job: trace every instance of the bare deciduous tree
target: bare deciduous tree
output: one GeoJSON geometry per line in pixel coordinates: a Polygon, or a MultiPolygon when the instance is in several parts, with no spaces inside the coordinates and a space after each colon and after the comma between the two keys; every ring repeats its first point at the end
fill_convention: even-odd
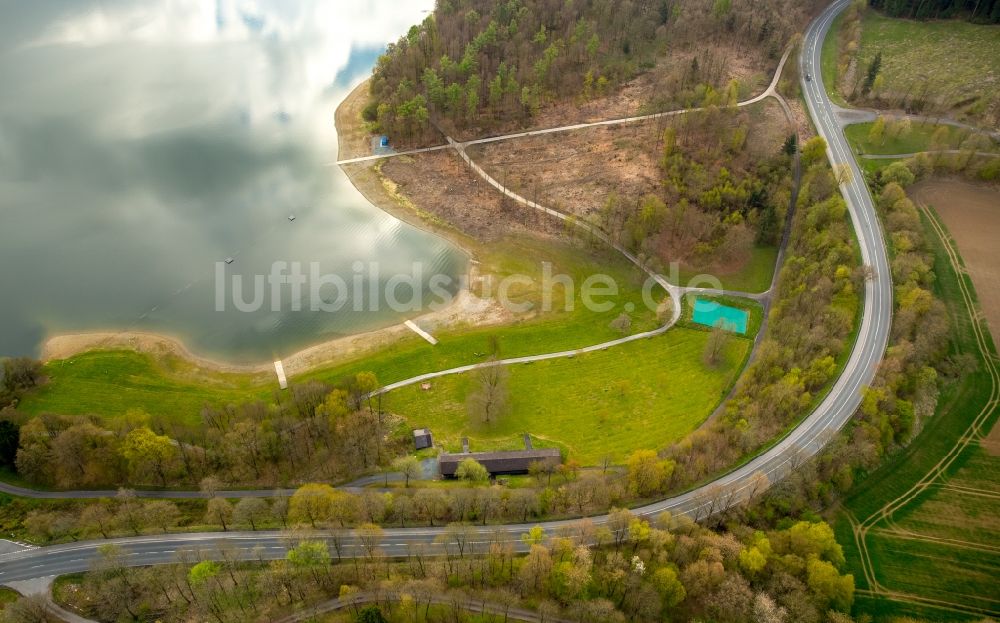
{"type": "Polygon", "coordinates": [[[467,407],[471,417],[488,425],[493,423],[506,412],[508,405],[508,389],[509,371],[505,366],[501,365],[494,356],[479,366],[477,372],[477,380],[478,386],[468,398],[467,407]]]}

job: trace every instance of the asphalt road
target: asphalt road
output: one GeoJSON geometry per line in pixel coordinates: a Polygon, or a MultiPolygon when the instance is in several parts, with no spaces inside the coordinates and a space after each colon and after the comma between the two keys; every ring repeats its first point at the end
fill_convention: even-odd
{"type": "MultiPolygon", "coordinates": [[[[819,133],[828,141],[828,154],[832,162],[849,164],[853,179],[841,187],[858,237],[863,262],[873,268],[873,278],[866,283],[862,321],[858,337],[841,376],[822,403],[790,433],[769,450],[743,466],[696,490],[632,510],[639,515],[652,518],[665,511],[699,518],[741,501],[760,487],[759,474],[765,474],[770,482],[778,481],[819,450],[851,418],[861,399],[861,390],[872,381],[886,347],[892,314],[892,285],[884,241],[871,196],[844,137],[842,129],[824,89],[820,69],[821,43],[834,16],[848,5],[849,0],[838,0],[820,15],[805,33],[800,61],[803,75],[809,72],[814,80],[802,84],[811,116],[819,133]]],[[[284,557],[288,538],[276,532],[237,532],[157,535],[110,540],[123,548],[128,563],[135,566],[176,562],[179,551],[206,557],[217,556],[219,543],[231,548],[233,553],[247,559],[268,559],[284,557]]],[[[86,570],[106,541],[91,541],[38,548],[0,555],[0,583],[86,570]]],[[[441,550],[434,540],[442,534],[443,528],[386,528],[382,548],[385,554],[398,557],[418,548],[431,553],[441,550]]],[[[472,546],[482,552],[492,540],[509,541],[517,551],[525,548],[518,538],[530,525],[511,525],[479,527],[472,546]]],[[[331,552],[337,553],[336,543],[345,557],[363,555],[357,536],[347,530],[331,541],[331,552]]],[[[574,522],[556,521],[541,524],[551,533],[574,522]]],[[[596,525],[606,522],[607,516],[591,518],[596,525]]],[[[333,539],[333,533],[324,533],[326,539],[333,539]]]]}

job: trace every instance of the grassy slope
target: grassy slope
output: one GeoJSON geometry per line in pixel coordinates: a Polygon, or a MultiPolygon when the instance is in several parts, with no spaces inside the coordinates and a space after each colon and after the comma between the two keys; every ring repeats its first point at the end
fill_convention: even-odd
{"type": "MultiPolygon", "coordinates": [[[[725,274],[713,274],[709,275],[720,281],[724,289],[740,292],[757,293],[764,292],[770,287],[777,259],[778,247],[768,247],[754,246],[749,261],[737,272],[725,274]]],[[[704,273],[682,268],[679,273],[679,285],[686,286],[705,286],[710,285],[699,280],[694,283],[695,278],[704,273]]]]}
{"type": "Polygon", "coordinates": [[[661,448],[694,429],[712,411],[739,372],[751,342],[744,338],[731,340],[725,362],[715,369],[704,366],[702,355],[709,332],[677,328],[664,335],[573,358],[539,362],[510,368],[510,413],[489,426],[470,422],[466,412],[466,396],[475,386],[475,373],[437,379],[429,392],[412,386],[389,393],[383,403],[389,410],[406,415],[409,425],[431,427],[437,442],[452,450],[459,448],[462,436],[471,437],[474,449],[518,446],[523,431],[566,448],[570,456],[585,464],[597,463],[606,453],[619,459],[635,448],[661,448]]]}
{"type": "Polygon", "coordinates": [[[44,368],[50,381],[40,389],[25,397],[18,408],[29,415],[49,412],[65,414],[98,414],[104,417],[120,416],[130,409],[141,409],[152,415],[171,417],[190,424],[200,421],[200,409],[205,403],[216,404],[237,403],[255,399],[268,399],[272,394],[270,387],[253,376],[200,371],[196,374],[178,373],[185,363],[173,356],[158,358],[130,351],[93,351],[69,359],[50,362],[44,368]]]}
{"type": "MultiPolygon", "coordinates": [[[[425,372],[479,362],[490,351],[489,342],[494,337],[498,340],[501,357],[512,357],[578,348],[621,337],[609,324],[627,307],[633,307],[631,332],[648,331],[660,325],[657,314],[643,303],[641,292],[643,277],[638,270],[615,256],[593,256],[575,247],[548,244],[519,242],[504,248],[504,261],[492,270],[500,276],[518,273],[532,276],[540,283],[540,257],[553,264],[552,275],[567,274],[577,284],[573,311],[556,311],[540,313],[535,318],[510,325],[480,328],[468,327],[436,333],[439,344],[433,347],[418,338],[406,340],[358,360],[322,368],[308,373],[298,380],[313,378],[334,381],[359,369],[374,370],[382,383],[390,383],[425,372]],[[619,285],[620,294],[615,297],[594,298],[596,302],[610,301],[614,307],[605,311],[592,311],[583,306],[579,286],[588,276],[602,273],[612,277],[619,285]]],[[[540,308],[541,300],[538,290],[529,288],[514,297],[516,302],[527,301],[540,308]]],[[[563,291],[554,289],[553,301],[562,306],[563,291]]],[[[658,288],[653,294],[660,301],[663,293],[658,288]]]]}
{"type": "Polygon", "coordinates": [[[0,587],[0,614],[6,605],[15,601],[19,598],[20,595],[12,589],[5,587],[0,587]]]}
{"type": "MultiPolygon", "coordinates": [[[[843,506],[860,521],[868,517],[905,492],[928,473],[955,444],[988,399],[990,381],[981,360],[977,370],[944,387],[936,414],[912,443],[855,486],[843,506]]],[[[948,601],[984,606],[980,598],[995,592],[995,577],[1000,571],[1000,555],[883,535],[873,531],[868,541],[877,579],[888,588],[948,601]]],[[[979,361],[970,319],[960,296],[957,275],[952,269],[934,233],[928,229],[927,238],[935,248],[936,293],[947,305],[952,327],[952,352],[974,354],[979,361]]],[[[882,617],[904,615],[962,618],[954,612],[898,601],[860,595],[855,603],[858,610],[882,617]]],[[[877,527],[901,527],[911,530],[919,526],[920,533],[928,534],[926,504],[940,504],[938,488],[932,488],[919,496],[894,515],[891,523],[884,522],[877,527]]],[[[847,518],[841,514],[835,528],[860,589],[867,588],[857,548],[847,518]]],[[[969,482],[969,474],[961,475],[961,468],[983,452],[973,443],[952,466],[946,477],[951,480],[958,476],[969,482]]],[[[947,514],[939,514],[939,530],[950,533],[950,538],[960,538],[949,524],[961,507],[950,507],[947,514]]],[[[995,486],[995,472],[977,470],[972,476],[980,488],[995,486]]],[[[996,546],[1000,537],[994,526],[990,532],[980,534],[980,543],[996,546]]],[[[981,506],[972,513],[991,513],[990,509],[981,506]]],[[[989,430],[996,417],[995,412],[985,429],[989,430]]]]}
{"type": "Polygon", "coordinates": [[[837,63],[839,46],[838,41],[840,28],[843,21],[843,13],[840,13],[833,21],[826,37],[823,42],[821,61],[821,71],[824,85],[832,101],[836,104],[843,106],[847,105],[836,86],[838,82],[838,72],[837,63]]]}
{"type": "MultiPolygon", "coordinates": [[[[883,54],[882,71],[885,92],[896,93],[912,91],[915,86],[928,83],[934,91],[948,94],[945,99],[952,105],[973,100],[981,102],[993,98],[1000,85],[1000,55],[997,51],[1000,43],[1000,26],[977,25],[961,20],[917,21],[889,18],[869,9],[863,17],[861,44],[859,52],[860,67],[866,68],[878,50],[883,54]]],[[[977,104],[973,104],[967,108],[975,114],[977,104]]]]}

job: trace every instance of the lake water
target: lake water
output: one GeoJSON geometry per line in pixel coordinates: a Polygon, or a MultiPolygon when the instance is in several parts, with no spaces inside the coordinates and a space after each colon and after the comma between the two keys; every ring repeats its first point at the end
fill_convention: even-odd
{"type": "Polygon", "coordinates": [[[367,300],[360,311],[353,289],[339,311],[293,310],[291,289],[281,288],[279,304],[252,312],[237,311],[231,301],[218,312],[216,275],[220,260],[233,259],[224,269],[226,282],[240,274],[249,288],[254,275],[268,275],[275,262],[301,262],[305,273],[314,262],[322,272],[381,285],[393,273],[411,274],[419,263],[425,283],[436,272],[454,277],[465,272],[466,257],[443,240],[402,223],[367,203],[336,165],[337,141],[332,116],[337,103],[368,73],[383,47],[425,17],[432,1],[204,0],[0,0],[0,323],[0,355],[34,354],[47,336],[58,333],[118,329],[157,332],[179,337],[194,352],[235,362],[257,362],[289,354],[309,344],[398,322],[405,316],[367,300]],[[370,276],[376,261],[380,276],[370,276]]]}

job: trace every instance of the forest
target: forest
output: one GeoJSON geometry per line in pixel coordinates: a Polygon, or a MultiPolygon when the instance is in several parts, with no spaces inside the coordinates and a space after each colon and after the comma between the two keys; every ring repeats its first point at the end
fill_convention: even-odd
{"type": "Polygon", "coordinates": [[[711,69],[726,60],[713,56],[710,43],[732,47],[744,56],[776,60],[814,4],[775,0],[763,2],[668,0],[563,2],[558,0],[508,0],[500,3],[481,0],[440,0],[434,14],[389,47],[376,65],[370,85],[371,100],[363,115],[375,128],[403,144],[429,139],[437,126],[450,131],[476,126],[484,132],[504,121],[527,122],[544,104],[563,99],[587,100],[608,94],[641,73],[654,69],[666,51],[687,50],[687,55],[670,55],[675,81],[666,92],[682,92],[702,83],[721,88],[725,74],[711,69]]]}
{"type": "Polygon", "coordinates": [[[883,12],[892,17],[897,17],[919,19],[935,19],[958,18],[981,23],[1000,23],[1000,0],[869,0],[869,5],[873,8],[883,12]]]}

